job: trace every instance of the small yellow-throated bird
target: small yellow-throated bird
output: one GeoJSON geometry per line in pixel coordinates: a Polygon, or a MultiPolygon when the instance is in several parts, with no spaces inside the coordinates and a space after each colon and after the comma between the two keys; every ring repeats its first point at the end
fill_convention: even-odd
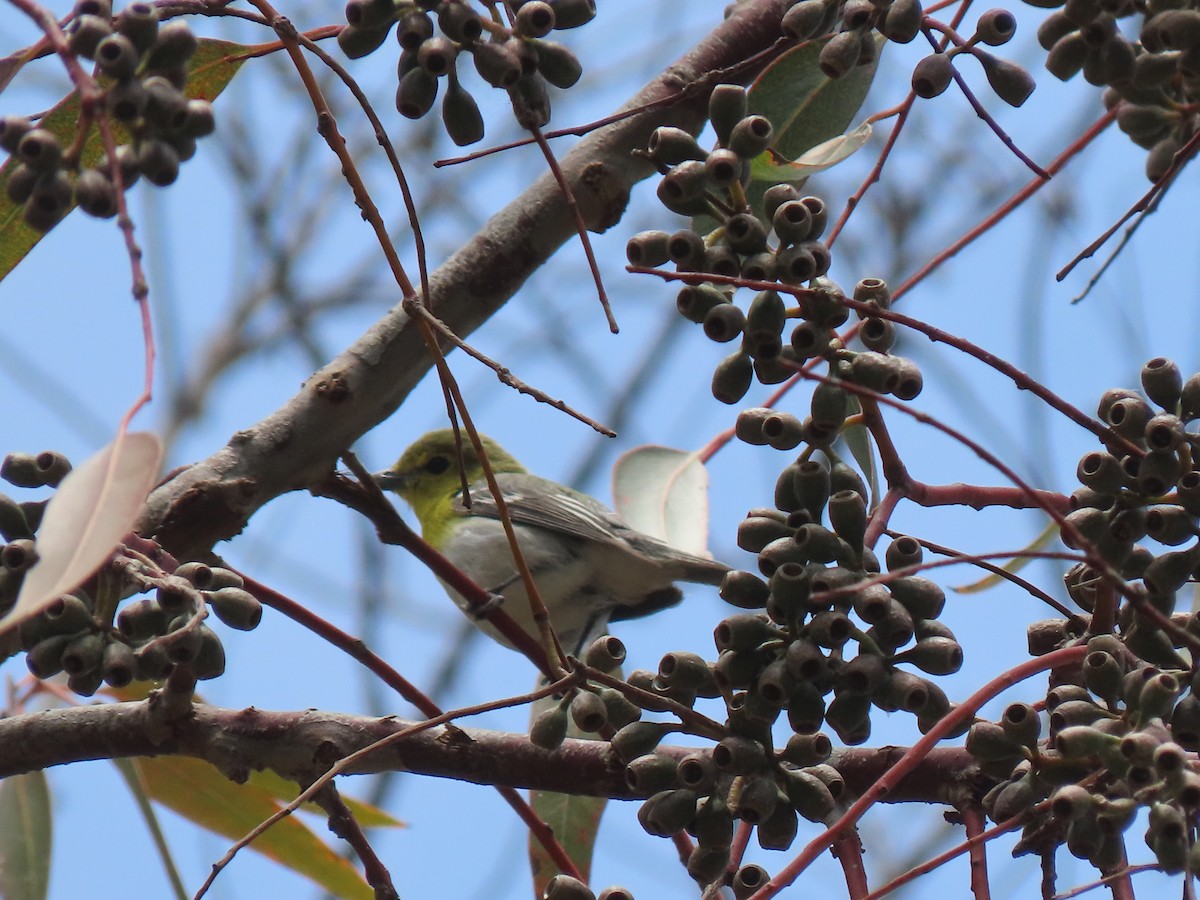
{"type": "MultiPolygon", "coordinates": [[[[504,498],[524,556],[565,652],[579,654],[588,641],[601,633],[608,621],[638,617],[678,603],[682,595],[675,581],[718,585],[729,567],[716,561],[682,552],[653,537],[635,530],[595,498],[531,474],[490,438],[480,437],[504,498]]],[[[425,539],[485,590],[504,597],[504,611],[537,640],[526,592],[481,466],[467,435],[463,434],[463,464],[470,493],[470,508],[464,507],[454,433],[448,429],[427,433],[409,447],[391,469],[374,476],[381,487],[399,494],[415,511],[425,539]]],[[[479,621],[480,628],[505,645],[510,645],[487,621],[479,621]]],[[[447,586],[448,592],[461,609],[468,608],[462,597],[447,586]]]]}

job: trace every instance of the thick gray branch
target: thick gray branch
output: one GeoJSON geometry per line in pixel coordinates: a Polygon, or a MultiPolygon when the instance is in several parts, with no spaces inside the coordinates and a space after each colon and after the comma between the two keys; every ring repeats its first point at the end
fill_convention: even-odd
{"type": "MultiPolygon", "coordinates": [[[[253,709],[231,710],[197,703],[192,715],[170,720],[152,700],[51,710],[0,719],[0,778],[82,760],[182,754],[207,760],[236,781],[244,781],[251,770],[270,769],[306,785],[326,771],[338,759],[415,724],[394,718],[375,718],[317,711],[272,712],[253,709]]],[[[604,741],[569,740],[553,753],[533,746],[525,736],[451,726],[433,728],[410,736],[369,758],[346,774],[404,771],[483,784],[633,799],[621,765],[604,741]]],[[[969,792],[978,772],[973,760],[960,747],[935,750],[912,775],[887,796],[886,802],[958,802],[969,792]]],[[[855,796],[870,786],[903,754],[905,747],[841,750],[834,761],[855,796]]],[[[659,748],[682,757],[695,748],[659,748]]]]}
{"type": "MultiPolygon", "coordinates": [[[[185,471],[152,494],[140,532],[155,535],[176,554],[191,557],[240,532],[251,513],[281,493],[302,488],[325,474],[339,455],[369,429],[393,413],[432,365],[415,325],[396,307],[329,365],[313,375],[289,402],[259,423],[234,435],[226,447],[185,471]]],[[[575,233],[575,225],[553,178],[547,173],[489,222],[430,277],[432,310],[462,337],[469,334],[511,298],[529,276],[575,233]]],[[[632,186],[650,174],[650,166],[630,156],[633,149],[645,147],[650,132],[661,123],[697,130],[703,122],[707,96],[704,90],[690,92],[674,105],[650,110],[589,134],[562,160],[562,167],[591,230],[602,231],[620,221],[632,186]]],[[[714,73],[737,65],[779,40],[783,0],[749,0],[694,48],[628,102],[629,109],[670,98],[714,73]]]]}

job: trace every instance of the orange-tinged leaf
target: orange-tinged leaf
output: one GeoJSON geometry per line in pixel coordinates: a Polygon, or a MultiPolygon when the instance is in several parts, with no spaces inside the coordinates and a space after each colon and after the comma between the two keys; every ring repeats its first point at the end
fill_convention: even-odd
{"type": "Polygon", "coordinates": [[[50,799],[47,778],[42,770],[12,777],[0,781],[0,896],[8,900],[45,900],[48,894],[52,833],[50,799]]]}
{"type": "MultiPolygon", "coordinates": [[[[230,42],[202,39],[189,64],[190,76],[185,93],[190,97],[211,100],[220,94],[245,61],[250,48],[230,42]]],[[[29,227],[21,217],[21,208],[10,200],[5,189],[7,181],[15,165],[11,157],[0,169],[0,281],[4,278],[42,238],[43,233],[29,227]]],[[[80,106],[77,93],[71,93],[39,119],[38,125],[54,134],[66,148],[74,141],[79,119],[80,106]]],[[[94,128],[86,140],[80,159],[84,167],[93,166],[104,154],[98,130],[94,128]]],[[[127,134],[115,128],[119,141],[128,139],[127,134]]],[[[7,61],[7,69],[17,65],[17,59],[9,57],[7,61]]],[[[0,64],[0,77],[5,76],[5,67],[0,64]]]]}
{"type": "MultiPolygon", "coordinates": [[[[147,795],[198,825],[232,840],[239,839],[282,807],[269,791],[251,784],[236,785],[205,761],[183,757],[139,758],[133,761],[146,787],[147,795]]],[[[372,900],[374,892],[354,865],[336,852],[295,816],[290,816],[273,825],[249,846],[256,851],[307,878],[338,897],[354,900],[372,900]]]]}
{"type": "MultiPolygon", "coordinates": [[[[275,799],[284,804],[291,803],[299,794],[299,787],[296,783],[286,779],[271,770],[252,771],[248,783],[267,792],[275,799]]],[[[354,816],[359,825],[365,828],[380,827],[406,827],[405,823],[372,804],[343,795],[343,800],[354,816]]],[[[309,802],[300,808],[318,815],[325,815],[319,805],[309,802]]]]}
{"type": "Polygon", "coordinates": [[[76,588],[106,560],[123,536],[131,530],[159,473],[163,449],[158,437],[148,432],[126,432],[71,472],[63,480],[46,507],[37,540],[39,561],[27,572],[14,607],[0,622],[0,633],[42,610],[57,597],[76,588]]]}

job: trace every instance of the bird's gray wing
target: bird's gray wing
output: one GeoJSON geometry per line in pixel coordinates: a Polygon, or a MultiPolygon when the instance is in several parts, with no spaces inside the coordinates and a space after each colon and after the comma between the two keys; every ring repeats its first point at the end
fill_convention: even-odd
{"type": "MultiPolygon", "coordinates": [[[[626,536],[635,533],[615,514],[598,501],[584,494],[567,490],[555,483],[537,476],[515,473],[501,473],[496,477],[513,523],[537,527],[588,541],[627,543],[626,536]]],[[[498,508],[485,482],[470,485],[470,514],[500,519],[498,508]]]]}

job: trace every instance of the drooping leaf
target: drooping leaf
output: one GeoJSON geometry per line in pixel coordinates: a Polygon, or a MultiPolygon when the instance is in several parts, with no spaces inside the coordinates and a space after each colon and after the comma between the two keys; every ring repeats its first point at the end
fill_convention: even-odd
{"type": "MultiPolygon", "coordinates": [[[[232,840],[238,839],[282,808],[269,791],[250,784],[236,785],[207,762],[191,758],[166,756],[135,759],[133,763],[150,797],[198,825],[232,840]]],[[[308,826],[293,815],[279,821],[257,838],[249,847],[308,879],[338,897],[353,900],[371,900],[374,892],[354,865],[321,840],[308,826]]]]}
{"type": "Polygon", "coordinates": [[[27,774],[11,776],[0,782],[0,896],[8,900],[44,900],[48,897],[52,836],[51,810],[48,783],[44,772],[36,771],[27,774]]]}
{"type": "Polygon", "coordinates": [[[825,141],[807,150],[793,161],[771,150],[755,159],[752,164],[752,179],[773,183],[798,181],[838,164],[863,147],[871,137],[872,129],[871,123],[865,121],[853,130],[825,141]]]}
{"type": "Polygon", "coordinates": [[[57,597],[76,588],[106,560],[123,536],[131,530],[159,473],[164,448],[156,435],[146,432],[126,432],[71,472],[63,480],[46,507],[37,538],[38,562],[27,572],[13,609],[0,622],[0,633],[42,610],[57,597]]]}
{"type": "MultiPolygon", "coordinates": [[[[294,782],[286,779],[271,770],[252,771],[247,783],[267,792],[275,799],[284,804],[291,803],[299,794],[299,786],[294,782]]],[[[372,804],[343,795],[343,800],[361,826],[365,828],[380,827],[405,827],[405,823],[372,804]]],[[[320,806],[314,803],[306,803],[301,808],[318,815],[325,815],[320,806]]]]}
{"type": "MultiPolygon", "coordinates": [[[[844,427],[841,436],[864,475],[869,490],[868,509],[872,509],[880,500],[878,471],[872,438],[868,429],[859,421],[844,427]]],[[[851,402],[852,414],[861,410],[855,398],[851,402]]]]}
{"type": "MultiPolygon", "coordinates": [[[[250,48],[230,42],[202,39],[189,64],[190,74],[185,93],[188,97],[212,100],[220,94],[245,61],[250,48]]],[[[43,237],[43,233],[30,227],[23,221],[21,208],[8,198],[6,184],[16,163],[10,157],[0,169],[0,281],[6,276],[43,237]]],[[[78,95],[72,92],[38,120],[38,125],[54,134],[65,148],[73,142],[79,122],[80,105],[78,95]]],[[[80,158],[82,167],[94,166],[104,153],[98,130],[93,128],[86,141],[80,158]]],[[[113,127],[118,142],[129,139],[126,131],[113,127]]],[[[9,58],[9,69],[17,64],[18,60],[9,58]]],[[[0,77],[5,73],[0,66],[0,77]]]]}
{"type": "Polygon", "coordinates": [[[643,446],[628,451],[616,461],[613,471],[614,508],[633,528],[657,538],[680,550],[698,555],[707,555],[708,474],[696,454],[660,446],[643,446]]]}
{"type": "Polygon", "coordinates": [[[132,760],[123,758],[112,760],[128,786],[143,818],[164,868],[168,881],[177,900],[188,900],[189,895],[185,887],[169,846],[141,777],[132,760]]]}
{"type": "MultiPolygon", "coordinates": [[[[982,592],[1003,583],[1005,579],[998,574],[992,573],[977,581],[963,585],[951,587],[956,593],[969,594],[982,592]]],[[[1057,523],[1051,520],[1046,526],[1024,550],[1029,554],[1034,554],[1046,548],[1054,539],[1057,535],[1059,530],[1057,523]]],[[[1016,574],[1033,560],[1033,555],[1021,555],[1006,562],[1000,568],[1011,574],[1016,574]]]]}
{"type": "MultiPolygon", "coordinates": [[[[601,818],[607,803],[607,798],[565,794],[543,791],[530,791],[530,803],[534,811],[552,830],[554,835],[585,880],[589,878],[592,858],[601,818]]],[[[528,848],[535,897],[542,896],[549,880],[559,873],[559,868],[531,833],[528,848]]],[[[550,706],[559,702],[555,697],[545,697],[531,705],[531,721],[550,706]]],[[[594,736],[582,734],[572,722],[568,729],[568,736],[574,738],[594,736]]]]}

